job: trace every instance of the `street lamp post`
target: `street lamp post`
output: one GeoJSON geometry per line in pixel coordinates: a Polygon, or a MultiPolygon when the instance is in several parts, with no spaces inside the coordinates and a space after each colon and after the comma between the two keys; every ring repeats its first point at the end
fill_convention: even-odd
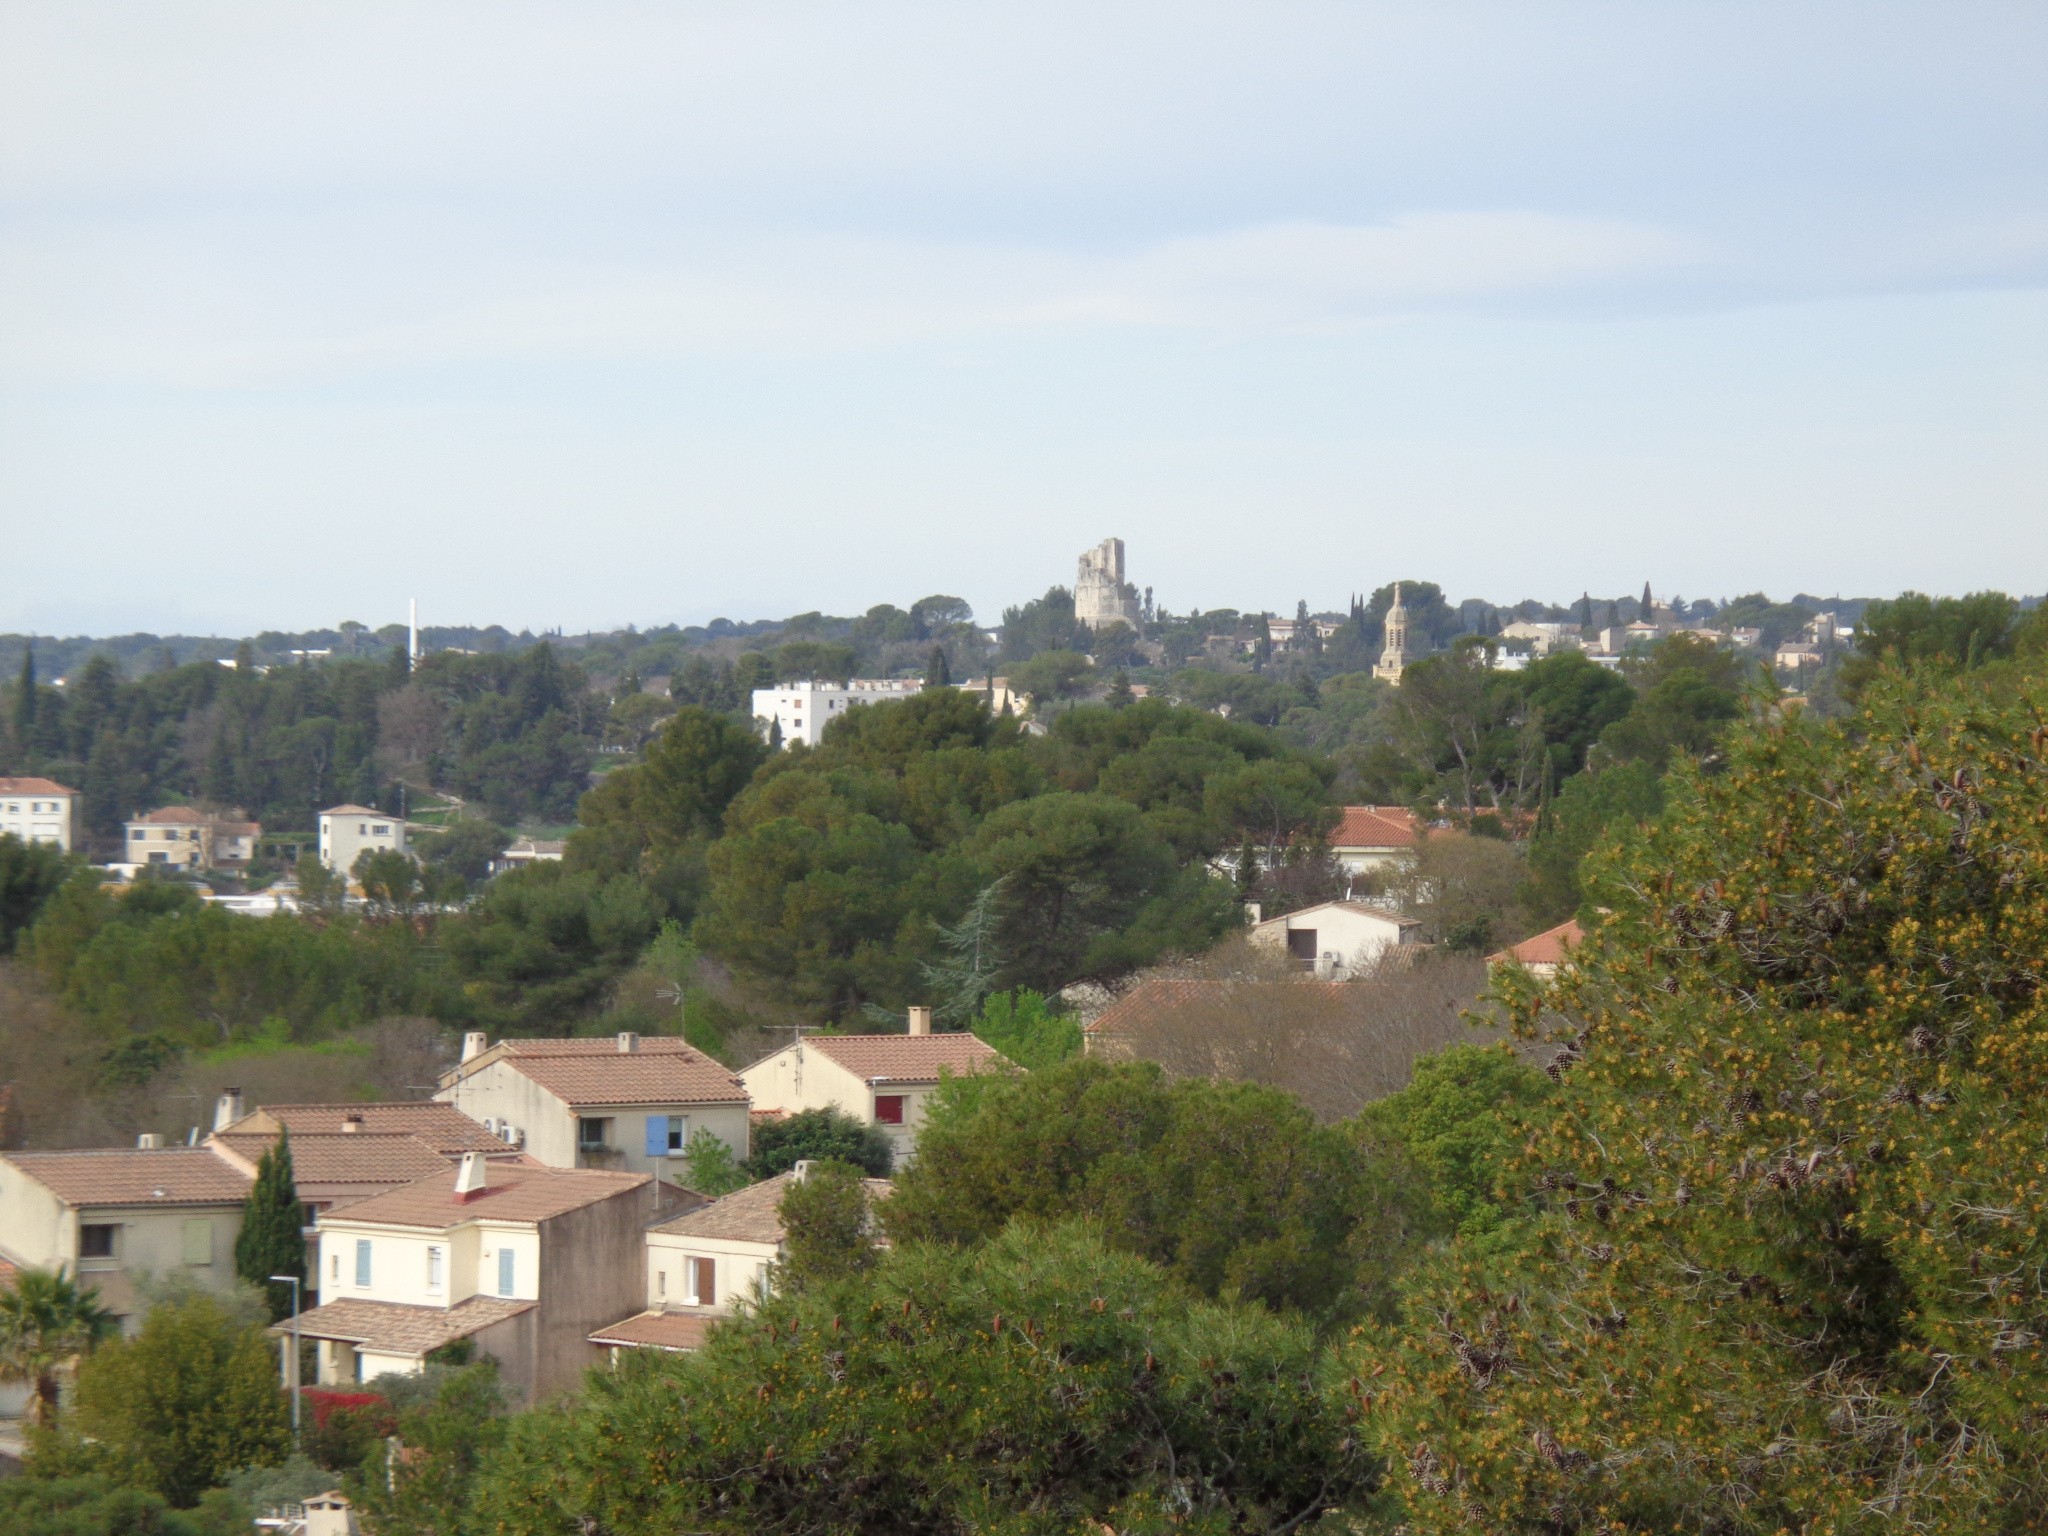
{"type": "Polygon", "coordinates": [[[271,1282],[289,1284],[292,1289],[292,1323],[290,1363],[287,1375],[291,1396],[291,1413],[295,1447],[301,1442],[301,1410],[300,1363],[301,1356],[300,1311],[301,1277],[290,1275],[272,1275],[268,1277],[271,1282]]]}

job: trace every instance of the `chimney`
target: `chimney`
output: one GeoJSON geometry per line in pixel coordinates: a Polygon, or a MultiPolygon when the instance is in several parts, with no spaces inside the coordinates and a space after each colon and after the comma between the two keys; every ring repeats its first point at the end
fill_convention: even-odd
{"type": "Polygon", "coordinates": [[[340,1129],[344,1133],[359,1133],[363,1130],[365,1122],[364,1117],[358,1113],[349,1113],[343,1117],[340,1129]]]}
{"type": "Polygon", "coordinates": [[[487,1187],[487,1177],[488,1165],[483,1155],[475,1150],[462,1153],[455,1184],[455,1192],[458,1202],[467,1202],[484,1192],[487,1187]]]}
{"type": "Polygon", "coordinates": [[[159,1133],[140,1133],[137,1138],[136,1145],[138,1150],[158,1150],[164,1147],[164,1137],[159,1133]]]}
{"type": "Polygon", "coordinates": [[[462,1050],[460,1061],[466,1063],[484,1052],[487,1047],[487,1034],[482,1031],[472,1031],[464,1033],[462,1050]]]}
{"type": "Polygon", "coordinates": [[[622,1031],[617,1034],[616,1041],[617,1052],[621,1054],[629,1054],[637,1052],[639,1047],[640,1037],[638,1033],[630,1031],[622,1031]]]}
{"type": "Polygon", "coordinates": [[[795,1182],[801,1183],[807,1180],[812,1164],[812,1159],[799,1159],[794,1163],[791,1171],[795,1182]]]}
{"type": "Polygon", "coordinates": [[[213,1130],[218,1133],[243,1117],[243,1093],[240,1087],[226,1089],[217,1099],[213,1130]]]}
{"type": "Polygon", "coordinates": [[[908,1011],[908,1033],[913,1036],[926,1036],[932,1034],[932,1020],[933,1010],[928,1006],[911,1006],[908,1011]]]}

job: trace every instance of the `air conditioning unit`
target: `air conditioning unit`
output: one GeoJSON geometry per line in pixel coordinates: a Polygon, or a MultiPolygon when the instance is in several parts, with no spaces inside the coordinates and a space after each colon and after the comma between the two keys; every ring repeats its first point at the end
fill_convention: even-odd
{"type": "Polygon", "coordinates": [[[484,1117],[482,1124],[487,1133],[497,1137],[501,1134],[500,1121],[495,1117],[484,1117]]]}
{"type": "Polygon", "coordinates": [[[500,1123],[497,1132],[504,1143],[515,1148],[524,1147],[524,1132],[507,1123],[500,1123]]]}

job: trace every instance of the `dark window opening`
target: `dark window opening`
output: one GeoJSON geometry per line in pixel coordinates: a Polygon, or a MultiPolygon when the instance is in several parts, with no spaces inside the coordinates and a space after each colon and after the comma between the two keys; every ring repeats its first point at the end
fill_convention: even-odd
{"type": "Polygon", "coordinates": [[[1313,929],[1290,929],[1287,934],[1287,947],[1290,957],[1299,960],[1313,962],[1318,956],[1318,931],[1313,929]]]}
{"type": "Polygon", "coordinates": [[[81,1259],[112,1259],[115,1255],[117,1224],[93,1224],[81,1226],[79,1236],[79,1254],[81,1259]]]}
{"type": "Polygon", "coordinates": [[[902,1125],[904,1117],[904,1106],[905,1100],[903,1095],[877,1095],[875,1101],[875,1118],[881,1124],[902,1125]]]}

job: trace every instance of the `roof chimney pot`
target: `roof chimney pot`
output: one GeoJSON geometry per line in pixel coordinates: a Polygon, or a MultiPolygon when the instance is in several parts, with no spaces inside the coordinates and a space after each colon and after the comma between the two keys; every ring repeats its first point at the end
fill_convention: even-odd
{"type": "Polygon", "coordinates": [[[487,1189],[488,1166],[483,1154],[475,1151],[467,1151],[462,1154],[455,1183],[455,1193],[458,1201],[467,1201],[483,1193],[487,1189]]]}
{"type": "Polygon", "coordinates": [[[911,1006],[908,1011],[908,1033],[913,1036],[925,1036],[932,1034],[932,1025],[933,1009],[928,1006],[911,1006]]]}
{"type": "Polygon", "coordinates": [[[235,1086],[222,1092],[217,1101],[213,1130],[219,1132],[243,1118],[243,1090],[235,1086]]]}
{"type": "Polygon", "coordinates": [[[351,1113],[344,1116],[341,1126],[342,1133],[359,1133],[363,1130],[365,1122],[364,1116],[358,1113],[351,1113]]]}
{"type": "Polygon", "coordinates": [[[139,1150],[155,1150],[162,1149],[164,1145],[164,1137],[159,1133],[146,1133],[138,1134],[136,1145],[139,1150]]]}
{"type": "Polygon", "coordinates": [[[482,1031],[469,1031],[464,1034],[462,1051],[460,1061],[466,1063],[484,1052],[487,1047],[487,1034],[482,1031]]]}
{"type": "Polygon", "coordinates": [[[617,1051],[621,1054],[630,1054],[638,1051],[640,1038],[638,1033],[630,1031],[622,1031],[617,1034],[617,1051]]]}

